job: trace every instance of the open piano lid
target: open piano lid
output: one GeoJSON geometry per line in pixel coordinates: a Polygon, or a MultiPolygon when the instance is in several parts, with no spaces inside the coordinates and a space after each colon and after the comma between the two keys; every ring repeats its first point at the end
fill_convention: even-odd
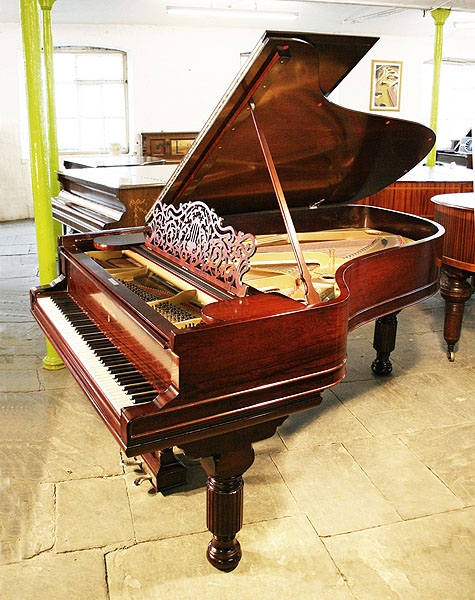
{"type": "MultiPolygon", "coordinates": [[[[277,204],[269,173],[251,115],[250,103],[255,105],[254,113],[259,128],[265,135],[287,203],[290,207],[351,202],[367,197],[394,182],[424,158],[436,139],[431,130],[417,123],[350,110],[331,103],[326,97],[340,82],[376,42],[378,38],[285,32],[266,32],[239,73],[159,197],[161,204],[178,204],[190,201],[202,201],[222,216],[240,213],[275,209],[277,204]]],[[[151,222],[153,207],[146,219],[151,222]]]]}

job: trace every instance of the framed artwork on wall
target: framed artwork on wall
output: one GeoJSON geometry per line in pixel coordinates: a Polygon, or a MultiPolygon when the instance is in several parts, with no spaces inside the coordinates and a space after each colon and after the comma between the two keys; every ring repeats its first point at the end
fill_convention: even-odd
{"type": "Polygon", "coordinates": [[[402,62],[398,61],[386,61],[372,60],[371,69],[371,84],[370,107],[370,111],[400,111],[400,106],[401,83],[402,67],[402,62]]]}

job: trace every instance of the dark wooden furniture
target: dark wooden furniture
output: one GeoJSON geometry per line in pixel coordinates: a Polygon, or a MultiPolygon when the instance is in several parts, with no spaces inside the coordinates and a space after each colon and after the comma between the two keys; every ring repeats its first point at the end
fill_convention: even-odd
{"type": "Polygon", "coordinates": [[[441,262],[444,275],[441,281],[441,294],[445,301],[444,337],[447,344],[447,356],[451,362],[455,357],[454,351],[455,345],[460,339],[464,307],[474,290],[468,279],[474,276],[475,270],[475,222],[474,218],[475,204],[475,193],[464,194],[448,194],[435,196],[432,200],[434,204],[434,219],[445,228],[445,232],[441,262]]]}
{"type": "Polygon", "coordinates": [[[253,442],[272,436],[288,415],[320,404],[322,390],[340,382],[345,374],[347,334],[361,324],[377,318],[374,344],[378,355],[372,369],[378,374],[388,374],[396,327],[395,313],[437,291],[439,273],[436,261],[443,229],[435,223],[414,216],[373,207],[343,204],[366,197],[394,181],[423,158],[433,144],[433,133],[423,125],[352,111],[331,104],[326,97],[376,42],[375,38],[311,34],[266,32],[192,148],[173,175],[148,215],[146,228],[66,236],[60,242],[60,277],[50,285],[31,290],[32,313],[127,456],[162,454],[176,445],[200,461],[207,474],[207,524],[212,534],[206,557],[215,567],[227,571],[236,568],[242,554],[236,536],[242,524],[243,474],[253,462],[253,442]]]}
{"type": "Polygon", "coordinates": [[[438,166],[434,167],[418,166],[397,181],[373,195],[360,201],[359,204],[376,206],[400,211],[431,219],[434,215],[434,206],[430,200],[434,195],[473,192],[473,171],[460,167],[453,168],[446,166],[438,166]]]}
{"type": "Polygon", "coordinates": [[[436,154],[436,160],[445,163],[454,163],[458,165],[473,169],[472,153],[463,153],[447,150],[438,150],[436,154]]]}
{"type": "Polygon", "coordinates": [[[150,165],[152,166],[120,167],[105,169],[86,168],[70,169],[56,173],[62,189],[57,197],[52,199],[53,218],[63,224],[66,232],[100,231],[124,227],[143,226],[145,216],[159,195],[177,165],[150,165]]]}
{"type": "Polygon", "coordinates": [[[151,156],[165,159],[168,162],[179,162],[185,155],[191,146],[194,140],[197,136],[199,132],[151,132],[141,133],[141,147],[142,155],[147,156],[151,156]]]}

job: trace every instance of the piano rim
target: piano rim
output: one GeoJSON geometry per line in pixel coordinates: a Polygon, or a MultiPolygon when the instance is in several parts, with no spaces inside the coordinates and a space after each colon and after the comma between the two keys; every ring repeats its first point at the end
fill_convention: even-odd
{"type": "MultiPolygon", "coordinates": [[[[381,255],[393,252],[406,252],[415,246],[431,244],[441,244],[443,235],[445,231],[442,225],[432,220],[407,213],[384,208],[365,205],[351,204],[337,207],[323,207],[324,212],[351,210],[361,214],[364,228],[379,229],[377,221],[373,221],[372,217],[380,215],[394,215],[396,220],[400,220],[413,225],[420,224],[433,230],[428,236],[415,239],[403,246],[384,249],[359,257],[358,256],[342,264],[335,272],[335,280],[340,290],[340,296],[304,310],[317,310],[322,307],[348,301],[351,292],[346,282],[346,274],[350,272],[354,265],[381,255]]],[[[142,228],[129,228],[79,234],[60,238],[59,245],[69,259],[89,273],[123,303],[123,294],[119,294],[107,284],[107,277],[100,275],[107,272],[86,255],[86,251],[76,246],[75,241],[78,236],[84,239],[106,235],[117,235],[149,231],[149,225],[142,228]],[[77,258],[84,254],[86,264],[77,258]],[[68,243],[63,245],[62,239],[68,243]]],[[[377,309],[388,302],[369,306],[364,310],[349,316],[348,332],[374,319],[409,306],[435,293],[438,288],[438,278],[419,288],[391,299],[391,304],[400,306],[397,308],[388,308],[379,314],[377,309]]],[[[146,320],[147,326],[163,340],[165,329],[171,342],[170,347],[173,351],[173,340],[185,335],[193,335],[198,328],[189,328],[179,329],[151,309],[151,320],[146,320]],[[160,329],[158,323],[162,324],[160,329]]],[[[140,247],[162,266],[180,277],[179,271],[175,272],[176,265],[171,261],[172,268],[158,255],[153,254],[149,247],[144,245],[140,247]]],[[[278,210],[258,212],[264,220],[267,215],[281,214],[278,210]]],[[[216,294],[217,301],[238,296],[220,293],[216,294]]],[[[206,327],[230,327],[232,323],[223,323],[207,324],[206,327]]],[[[312,209],[304,208],[293,209],[292,214],[304,213],[312,209]]],[[[266,293],[249,286],[250,295],[266,293]]],[[[204,280],[202,289],[207,293],[213,294],[209,289],[209,284],[204,280]]],[[[243,219],[249,216],[255,219],[257,212],[238,216],[243,219]]],[[[194,285],[195,275],[187,273],[190,283],[194,285]]],[[[435,260],[439,267],[441,248],[436,254],[435,260]]],[[[143,314],[131,304],[132,310],[143,318],[143,314]]],[[[387,231],[400,236],[401,232],[387,231]]],[[[298,300],[296,306],[296,311],[300,311],[298,300]]],[[[232,217],[226,217],[232,224],[232,217]]]]}

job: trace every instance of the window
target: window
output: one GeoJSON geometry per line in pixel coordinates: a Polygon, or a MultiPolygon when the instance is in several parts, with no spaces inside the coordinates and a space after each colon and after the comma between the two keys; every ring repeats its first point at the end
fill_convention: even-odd
{"type": "Polygon", "coordinates": [[[123,152],[128,152],[127,92],[126,53],[122,51],[88,47],[56,47],[54,53],[55,101],[59,152],[101,152],[108,151],[111,144],[120,143],[123,152]]]}
{"type": "MultiPolygon", "coordinates": [[[[441,67],[437,133],[437,149],[451,149],[453,140],[459,140],[466,135],[473,125],[473,99],[475,95],[475,65],[473,61],[461,59],[443,59],[441,67]]],[[[425,64],[425,74],[427,101],[429,107],[432,90],[433,68],[433,60],[425,64]]]]}

